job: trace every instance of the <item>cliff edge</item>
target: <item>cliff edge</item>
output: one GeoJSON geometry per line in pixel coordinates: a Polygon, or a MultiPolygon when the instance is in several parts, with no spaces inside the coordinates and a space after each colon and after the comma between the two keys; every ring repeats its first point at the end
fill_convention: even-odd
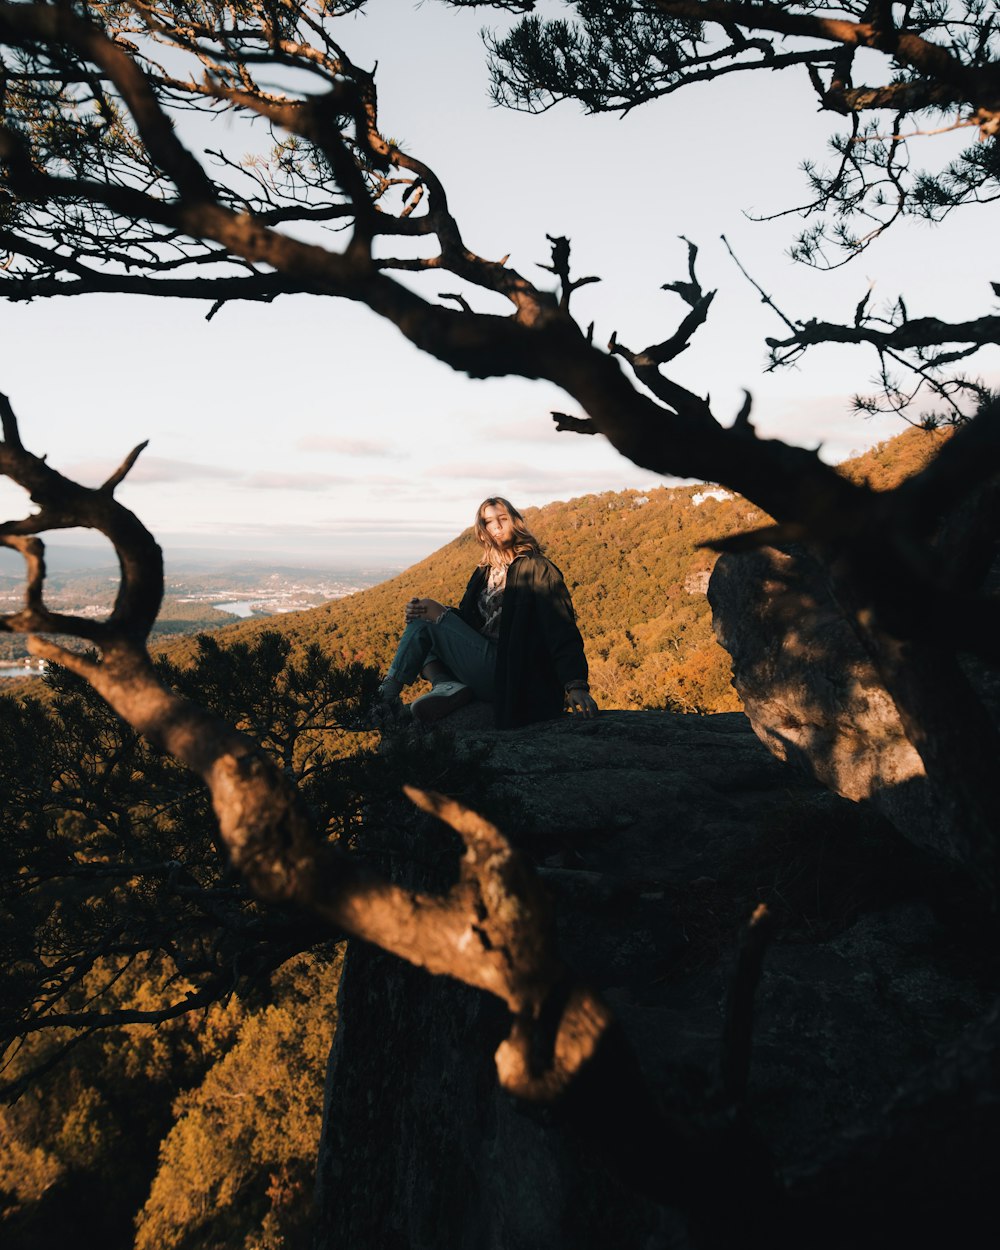
{"type": "MultiPolygon", "coordinates": [[[[603,712],[594,723],[570,719],[506,733],[470,727],[443,741],[440,751],[479,761],[479,793],[467,797],[533,859],[555,900],[563,955],[613,1006],[654,1102],[681,1121],[717,1078],[725,994],[738,932],[757,903],[766,902],[776,923],[757,998],[746,1129],[776,1186],[767,1202],[792,1243],[831,1248],[883,1244],[873,1219],[892,1218],[896,1236],[927,1234],[941,1219],[954,1238],[958,1211],[973,1212],[997,1138],[993,1034],[999,1029],[990,1005],[996,980],[995,923],[958,875],[908,842],[868,806],[836,797],[769,755],[742,714],[685,716],[652,712],[603,712]]],[[[499,1091],[491,1056],[508,1028],[505,1009],[481,994],[420,972],[362,944],[351,944],[340,993],[340,1021],[331,1059],[319,1169],[317,1247],[495,1250],[702,1247],[712,1242],[697,1208],[709,1198],[659,1202],[636,1190],[564,1108],[526,1108],[499,1091]]],[[[396,877],[407,884],[442,889],[455,879],[458,851],[447,829],[422,817],[408,817],[397,830],[390,857],[396,877]]],[[[718,1161],[718,1204],[729,1201],[726,1163],[718,1161]]],[[[635,1133],[645,1132],[641,1108],[636,1108],[635,1133]]],[[[781,1244],[777,1223],[768,1243],[781,1244]]]]}

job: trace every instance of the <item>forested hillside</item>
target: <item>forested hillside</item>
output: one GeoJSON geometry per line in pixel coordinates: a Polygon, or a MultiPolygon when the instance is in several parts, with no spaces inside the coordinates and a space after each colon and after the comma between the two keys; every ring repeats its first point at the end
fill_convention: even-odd
{"type": "MultiPolygon", "coordinates": [[[[730,684],[729,659],[714,638],[705,590],[716,556],[701,543],[767,523],[767,516],[741,498],[700,485],[639,491],[607,492],[526,510],[526,521],[567,579],[587,646],[593,692],[600,706],[626,709],[659,708],[683,712],[738,711],[741,702],[730,684]]],[[[250,638],[267,629],[278,629],[299,646],[312,641],[341,658],[386,668],[401,630],[405,601],[417,594],[455,605],[479,556],[471,528],[431,556],[380,585],[322,607],[276,619],[244,622],[226,629],[225,637],[250,638]]],[[[948,434],[915,428],[840,466],[846,475],[886,490],[919,469],[948,434]]]]}
{"type": "MultiPolygon", "coordinates": [[[[193,773],[152,749],[80,680],[55,666],[25,694],[0,690],[0,789],[6,797],[6,825],[0,845],[0,1243],[12,1250],[44,1250],[66,1242],[106,1250],[268,1250],[301,1245],[319,1131],[324,1060],[334,1028],[340,949],[281,909],[260,910],[217,853],[215,822],[204,787],[193,773]]],[[[429,775],[450,793],[467,794],[476,775],[476,762],[441,769],[433,737],[376,754],[373,735],[352,732],[360,701],[374,690],[374,673],[357,665],[334,664],[312,647],[295,653],[278,633],[263,631],[250,645],[203,635],[184,670],[159,661],[168,682],[253,735],[263,751],[281,760],[319,832],[349,846],[357,827],[396,828],[411,816],[398,799],[402,783],[429,775]]]]}

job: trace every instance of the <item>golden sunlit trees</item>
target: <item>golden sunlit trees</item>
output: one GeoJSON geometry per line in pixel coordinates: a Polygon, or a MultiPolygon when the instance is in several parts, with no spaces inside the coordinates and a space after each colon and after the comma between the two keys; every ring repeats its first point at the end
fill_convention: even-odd
{"type": "MultiPolygon", "coordinates": [[[[300,1195],[318,1129],[319,1081],[311,1057],[327,1051],[333,1023],[336,967],[323,953],[322,935],[286,915],[262,915],[217,854],[213,813],[192,774],[154,752],[77,677],[54,667],[43,697],[0,695],[0,781],[5,797],[4,837],[0,840],[0,1025],[3,1094],[18,1100],[0,1112],[0,1221],[17,1245],[51,1244],[78,1228],[110,1244],[130,1243],[132,1219],[148,1195],[160,1140],[170,1127],[171,1105],[179,1088],[195,1099],[203,1075],[245,1036],[244,1051],[264,1058],[288,1032],[291,1013],[298,1019],[295,1045],[284,1052],[282,1078],[316,1122],[297,1128],[286,1114],[257,1127],[254,1149],[260,1166],[232,1178],[230,1221],[215,1244],[239,1246],[254,1224],[292,1219],[279,1198],[267,1200],[271,1164],[278,1193],[300,1195]],[[316,952],[298,960],[295,974],[279,971],[302,951],[316,952]]],[[[377,822],[381,810],[377,796],[399,786],[356,733],[343,729],[377,675],[356,665],[332,666],[313,645],[292,659],[288,642],[267,630],[255,642],[227,649],[203,637],[183,670],[163,661],[160,671],[179,687],[217,702],[235,722],[249,725],[299,787],[324,837],[349,843],[363,810],[377,822]]],[[[156,1216],[179,1237],[193,1234],[178,1214],[156,1216]]],[[[309,1203],[299,1201],[293,1218],[301,1218],[309,1203]]],[[[216,1193],[212,1209],[227,1209],[216,1193]]],[[[158,1173],[169,1184],[170,1164],[158,1173]]]]}
{"type": "Polygon", "coordinates": [[[159,1165],[148,1198],[138,1218],[136,1250],[174,1250],[205,1245],[243,1247],[247,1250],[275,1250],[297,1242],[307,1221],[322,1107],[323,1076],[335,1021],[331,1006],[335,999],[339,961],[302,957],[284,966],[275,981],[276,1002],[244,1019],[232,1048],[209,1069],[199,1086],[178,1098],[174,1108],[176,1120],[161,1147],[159,1165]]]}
{"type": "MultiPolygon", "coordinates": [[[[23,1036],[137,1023],[160,1023],[211,1003],[267,975],[291,956],[316,944],[316,933],[281,915],[262,917],[242,884],[229,875],[217,852],[215,821],[204,791],[190,771],[155,751],[78,677],[54,668],[45,700],[0,696],[0,778],[10,805],[0,864],[5,911],[0,931],[5,965],[0,1038],[7,1054],[23,1036]],[[126,971],[130,982],[156,986],[147,1006],[129,1005],[114,991],[126,971]],[[79,985],[87,973],[91,978],[82,996],[79,985]]],[[[224,648],[208,637],[199,638],[194,660],[183,669],[162,661],[158,672],[177,689],[219,705],[235,724],[251,729],[269,755],[296,783],[323,836],[348,843],[362,808],[373,811],[371,791],[386,767],[344,723],[356,719],[360,701],[377,674],[356,665],[335,666],[313,646],[293,660],[288,641],[267,630],[253,643],[224,648]]],[[[5,1082],[7,1094],[23,1086],[33,1066],[47,1067],[53,1056],[49,1046],[33,1065],[18,1061],[19,1078],[5,1082]]]]}

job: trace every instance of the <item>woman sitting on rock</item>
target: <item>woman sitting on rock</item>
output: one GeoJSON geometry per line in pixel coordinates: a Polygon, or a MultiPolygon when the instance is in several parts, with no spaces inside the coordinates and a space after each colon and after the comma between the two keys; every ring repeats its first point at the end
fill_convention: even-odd
{"type": "Polygon", "coordinates": [[[497,727],[510,728],[558,716],[565,707],[589,719],[598,709],[589,692],[587,664],[569,593],[559,570],[543,554],[520,513],[505,498],[487,498],[477,509],[474,529],[484,553],[456,610],[427,598],[413,598],[405,607],[406,628],[379,692],[378,711],[381,719],[400,709],[399,691],[423,675],[433,688],[410,704],[413,716],[428,724],[476,698],[494,703],[497,727]]]}

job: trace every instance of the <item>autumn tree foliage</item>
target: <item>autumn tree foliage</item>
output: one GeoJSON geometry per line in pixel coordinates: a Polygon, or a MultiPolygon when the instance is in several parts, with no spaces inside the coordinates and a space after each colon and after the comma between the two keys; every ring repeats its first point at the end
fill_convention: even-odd
{"type": "MultiPolygon", "coordinates": [[[[218,852],[216,822],[205,790],[191,771],[155,751],[78,676],[53,665],[40,692],[19,696],[0,693],[0,781],[6,797],[4,837],[0,842],[0,1096],[0,1212],[5,1235],[24,1245],[51,1244],[81,1226],[108,1244],[131,1244],[136,1214],[143,1246],[292,1244],[306,1215],[320,1119],[323,1068],[334,1025],[340,955],[325,931],[287,912],[261,909],[218,852]]],[[[362,823],[376,846],[380,829],[400,821],[399,786],[428,771],[458,794],[473,789],[475,766],[443,773],[432,742],[412,744],[405,753],[375,753],[371,734],[356,732],[359,708],[378,680],[374,668],[341,661],[265,628],[249,641],[197,637],[184,660],[159,659],[157,671],[172,687],[219,709],[234,724],[252,732],[269,759],[294,781],[320,838],[350,848],[362,823]]]]}
{"type": "MultiPolygon", "coordinates": [[[[216,825],[206,793],[189,770],[156,752],[77,676],[54,668],[44,698],[0,696],[3,751],[0,767],[11,810],[0,852],[5,905],[2,1040],[8,1057],[25,1035],[55,1033],[72,1048],[65,1031],[138,1023],[156,1024],[214,1002],[268,975],[293,955],[316,944],[316,933],[279,914],[262,916],[242,884],[228,873],[216,850],[216,825]],[[111,991],[125,966],[155,987],[156,1006],[124,1009],[111,991]],[[92,981],[82,998],[78,983],[99,964],[105,968],[106,992],[92,981]]],[[[314,646],[292,661],[287,640],[267,632],[253,643],[225,648],[203,635],[193,662],[182,669],[162,660],[158,670],[172,685],[219,707],[234,723],[252,730],[265,751],[294,779],[325,837],[346,842],[383,765],[345,727],[376,675],[357,666],[331,664],[314,646]]],[[[8,1094],[23,1086],[33,1067],[21,1055],[8,1094]]],[[[54,1047],[43,1047],[37,1065],[50,1066],[54,1047]]]]}
{"type": "MultiPolygon", "coordinates": [[[[0,771],[7,802],[0,861],[0,1043],[3,1095],[14,1104],[0,1112],[0,1221],[16,1244],[47,1245],[79,1229],[110,1244],[131,1244],[133,1218],[148,1198],[142,1227],[151,1244],[192,1244],[212,1220],[213,1244],[240,1246],[251,1228],[288,1231],[309,1207],[305,1195],[317,1137],[323,1060],[331,1037],[338,963],[316,931],[280,914],[263,914],[220,859],[214,843],[215,823],[203,789],[188,770],[157,754],[76,676],[54,667],[40,696],[0,695],[0,771]],[[233,1072],[254,1095],[244,1109],[272,1109],[267,1128],[217,1111],[233,1072]],[[242,1163],[219,1174],[223,1161],[238,1154],[242,1163]]],[[[292,661],[288,642],[272,633],[228,649],[204,636],[184,670],[163,660],[160,671],[176,685],[217,703],[234,722],[248,724],[296,779],[326,837],[348,841],[363,808],[375,819],[379,796],[399,784],[345,726],[375,674],[356,665],[331,665],[313,646],[292,661]]]]}
{"type": "Polygon", "coordinates": [[[158,1169],[137,1221],[136,1250],[174,1250],[208,1244],[245,1250],[274,1250],[306,1243],[313,1173],[320,1131],[324,1072],[335,1022],[334,1004],[340,959],[305,955],[285,965],[275,980],[272,1003],[244,1014],[231,1047],[219,1055],[198,1086],[180,1094],[173,1107],[174,1122],[161,1144],[158,1169]]]}

